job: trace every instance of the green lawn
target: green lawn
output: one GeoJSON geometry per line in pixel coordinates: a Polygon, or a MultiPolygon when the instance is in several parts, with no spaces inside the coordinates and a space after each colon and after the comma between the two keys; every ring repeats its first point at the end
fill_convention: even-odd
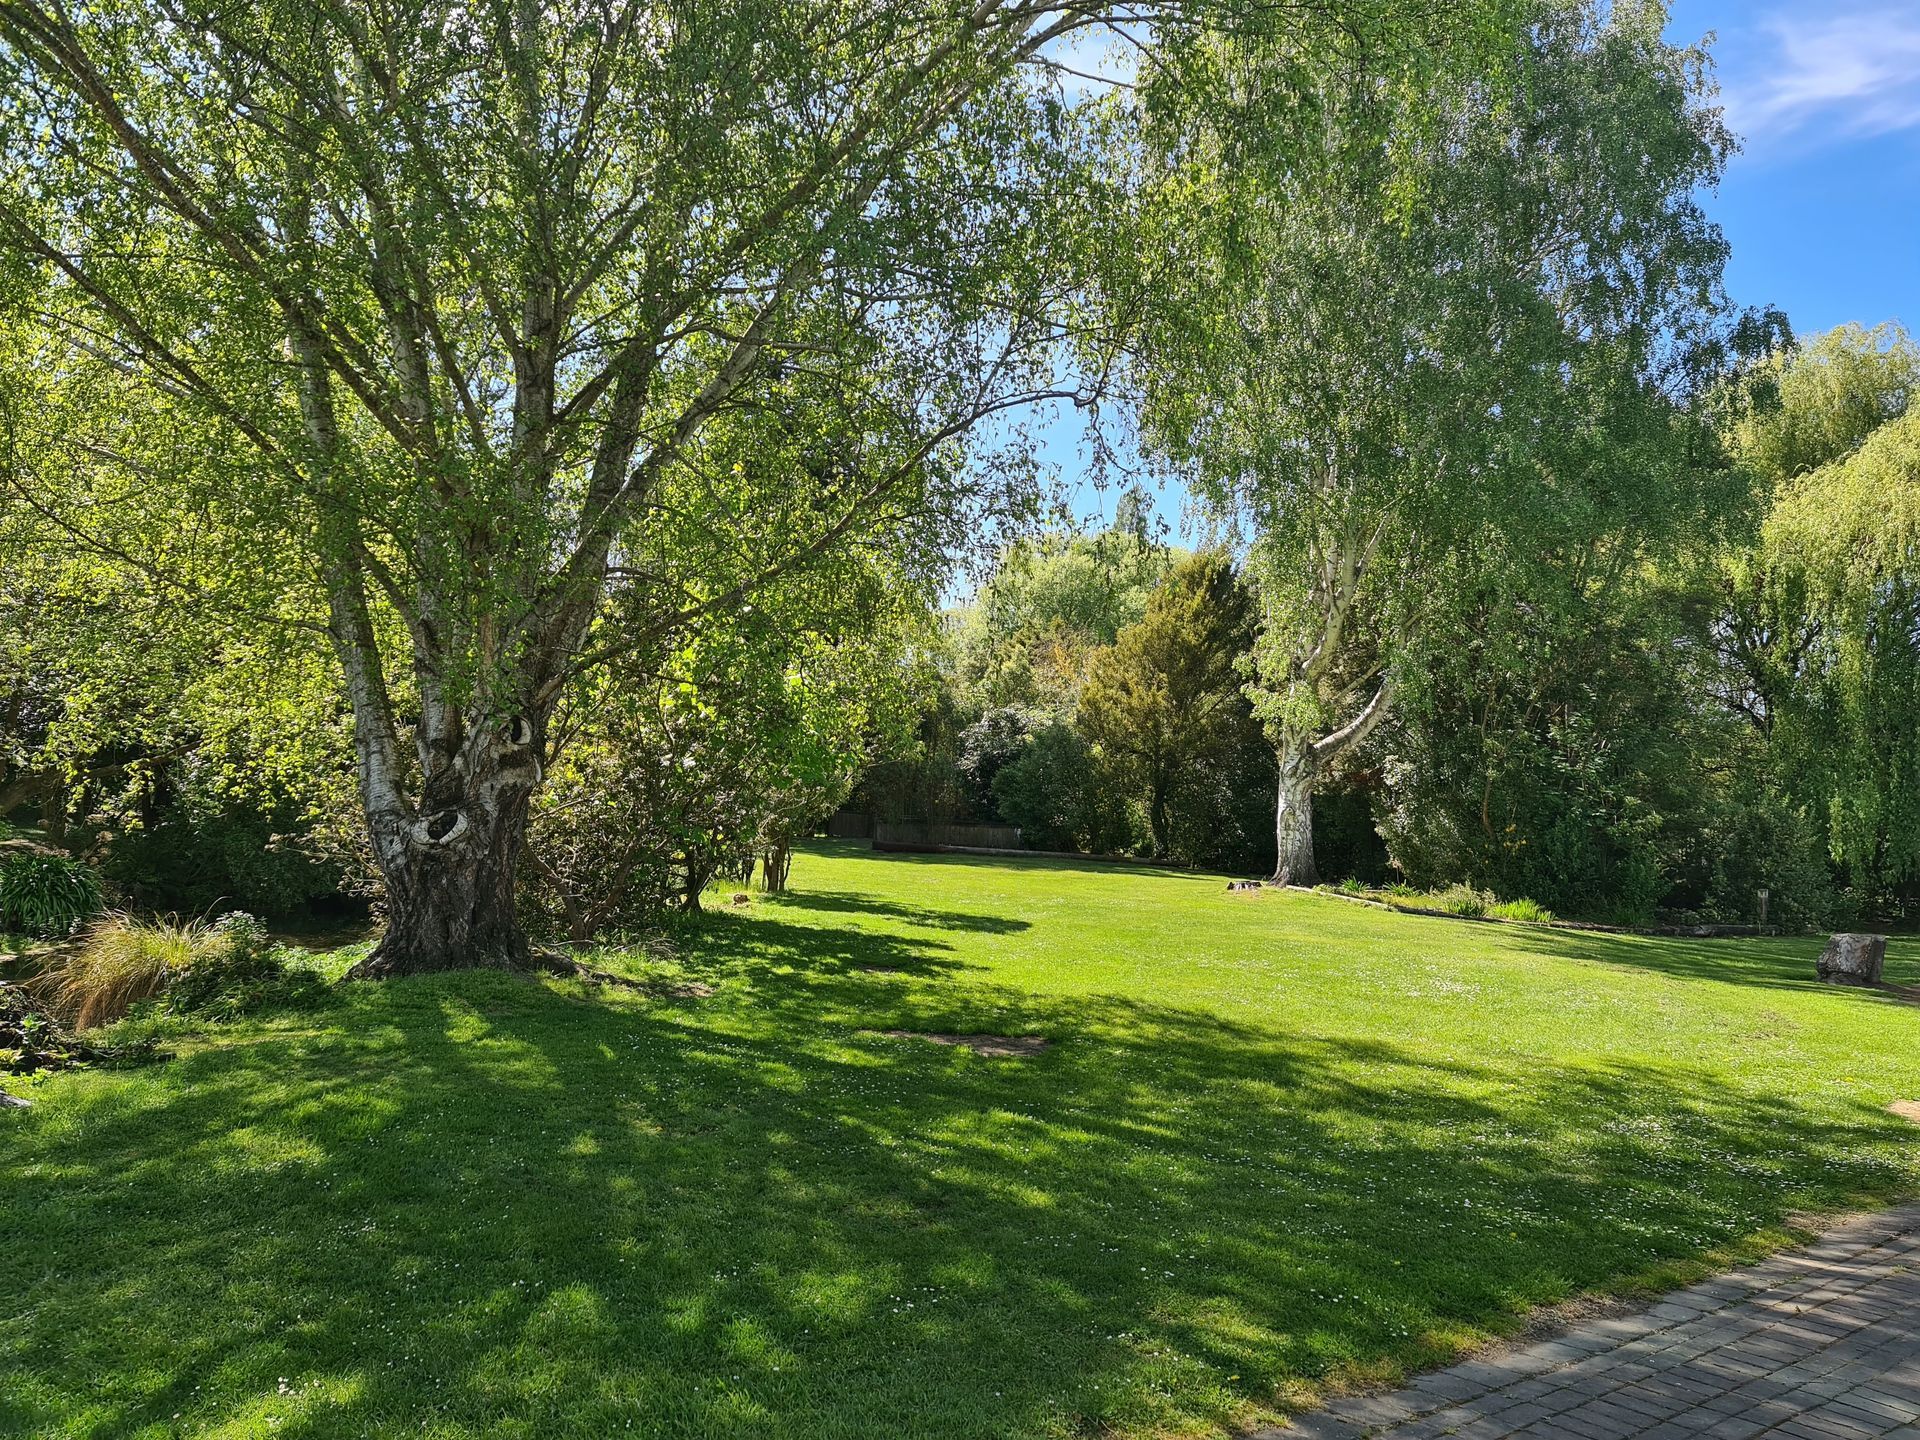
{"type": "MultiPolygon", "coordinates": [[[[146,1070],[61,1076],[31,1087],[34,1110],[0,1113],[0,1434],[12,1436],[559,1436],[970,1437],[1208,1435],[1273,1414],[1318,1381],[1384,1377],[1436,1362],[1542,1301],[1681,1273],[1704,1257],[1780,1241],[1783,1217],[1913,1192],[1920,1134],[1881,1107],[1920,1092],[1920,1009],[1810,983],[1815,942],[1663,942],[1404,917],[1298,894],[1226,895],[1219,879],[1123,868],[872,855],[821,846],[798,857],[792,894],[692,927],[674,958],[628,963],[713,984],[708,998],[656,998],[485,974],[345,988],[331,1009],[174,1041],[181,1058],[146,1070]],[[1046,1035],[1045,1054],[1002,1060],[874,1032],[897,1029],[1046,1035]]],[[[1899,944],[1894,979],[1920,980],[1920,946],[1899,944]]]]}

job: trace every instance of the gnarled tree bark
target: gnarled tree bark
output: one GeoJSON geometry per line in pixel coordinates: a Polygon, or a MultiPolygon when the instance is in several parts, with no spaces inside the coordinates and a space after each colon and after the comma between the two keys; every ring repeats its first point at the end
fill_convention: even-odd
{"type": "Polygon", "coordinates": [[[516,911],[516,878],[527,827],[530,798],[540,777],[535,726],[521,715],[497,723],[473,725],[452,758],[425,786],[425,801],[417,817],[375,827],[374,848],[388,897],[387,931],[374,951],[353,973],[360,979],[476,966],[521,967],[528,963],[530,950],[516,911]]]}

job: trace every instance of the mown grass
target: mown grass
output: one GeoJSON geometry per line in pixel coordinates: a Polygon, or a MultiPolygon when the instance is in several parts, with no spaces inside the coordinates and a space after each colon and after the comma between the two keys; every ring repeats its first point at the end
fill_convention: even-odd
{"type": "MultiPolygon", "coordinates": [[[[148,1070],[59,1076],[30,1088],[36,1107],[0,1119],[0,1433],[19,1436],[978,1437],[1209,1435],[1271,1415],[1327,1380],[1384,1378],[1443,1359],[1534,1306],[1589,1289],[1666,1283],[1701,1263],[1779,1240],[1788,1217],[1912,1192],[1917,1133],[1881,1107],[1920,1092],[1920,1009],[1811,983],[1814,941],[1679,943],[1398,916],[1304,894],[1228,895],[1212,877],[1028,862],[871,856],[820,846],[797,858],[793,894],[694,925],[672,956],[599,958],[714,985],[708,998],[651,998],[484,973],[343,989],[330,1009],[174,1040],[180,1059],[148,1070]],[[1040,1033],[1055,1043],[1037,1058],[998,1061],[877,1031],[1040,1033]]],[[[1900,943],[1893,978],[1920,979],[1920,950],[1900,943]]]]}

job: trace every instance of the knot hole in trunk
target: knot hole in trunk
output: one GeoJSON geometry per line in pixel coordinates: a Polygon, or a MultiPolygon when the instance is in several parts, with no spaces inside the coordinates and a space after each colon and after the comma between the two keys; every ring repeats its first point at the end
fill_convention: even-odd
{"type": "Polygon", "coordinates": [[[466,816],[457,809],[444,809],[415,822],[411,829],[415,843],[424,847],[437,847],[453,844],[466,835],[470,827],[466,816]]]}

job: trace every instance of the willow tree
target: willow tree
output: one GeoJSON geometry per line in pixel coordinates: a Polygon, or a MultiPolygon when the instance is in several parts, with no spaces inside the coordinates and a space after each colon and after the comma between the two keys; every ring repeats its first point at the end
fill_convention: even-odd
{"type": "Polygon", "coordinates": [[[1920,386],[1920,348],[1899,324],[1847,325],[1797,341],[1783,334],[1713,396],[1729,453],[1750,474],[1766,505],[1760,532],[1701,556],[1692,581],[1711,615],[1718,703],[1744,723],[1757,747],[1753,766],[1788,811],[1806,816],[1860,893],[1885,898],[1920,872],[1920,755],[1909,716],[1920,682],[1920,570],[1914,563],[1916,473],[1912,401],[1920,386]]]}
{"type": "Polygon", "coordinates": [[[1776,641],[1769,649],[1768,735],[1795,794],[1811,803],[1826,829],[1831,857],[1847,867],[1861,892],[1884,896],[1920,877],[1920,620],[1920,413],[1910,412],[1875,429],[1857,449],[1785,484],[1768,515],[1755,568],[1764,585],[1762,612],[1776,641]]]}
{"type": "Polygon", "coordinates": [[[1313,883],[1312,798],[1319,781],[1425,682],[1421,654],[1491,590],[1517,602],[1531,572],[1578,551],[1601,529],[1652,538],[1700,508],[1675,411],[1718,300],[1724,244],[1693,198],[1718,175],[1731,143],[1709,101],[1703,55],[1664,43],[1664,5],[1554,1],[1528,6],[1494,71],[1433,74],[1415,94],[1359,57],[1294,104],[1311,117],[1318,142],[1300,152],[1268,158],[1234,121],[1234,101],[1258,104],[1276,82],[1259,57],[1223,42],[1216,59],[1229,100],[1206,143],[1183,143],[1150,169],[1146,189],[1175,259],[1135,300],[1148,316],[1137,370],[1148,445],[1185,472],[1203,503],[1246,535],[1263,615],[1250,686],[1279,758],[1276,881],[1313,883]]]}

